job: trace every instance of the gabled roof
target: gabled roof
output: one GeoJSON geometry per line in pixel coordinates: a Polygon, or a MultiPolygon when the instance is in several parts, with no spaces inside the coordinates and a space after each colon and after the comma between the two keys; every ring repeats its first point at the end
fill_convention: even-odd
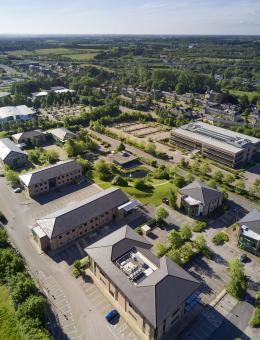
{"type": "Polygon", "coordinates": [[[117,207],[125,203],[129,200],[125,193],[121,189],[115,188],[109,188],[87,198],[81,201],[70,205],[46,216],[38,220],[37,219],[37,224],[43,229],[50,239],[71,230],[75,227],[84,223],[94,218],[99,216],[109,210],[117,207]]]}
{"type": "Polygon", "coordinates": [[[36,130],[27,131],[15,134],[12,135],[12,139],[13,138],[19,142],[22,139],[27,139],[36,137],[45,135],[45,133],[41,130],[38,129],[36,130]]]}
{"type": "Polygon", "coordinates": [[[62,161],[50,166],[24,174],[19,176],[20,180],[28,187],[48,180],[55,177],[62,175],[74,170],[79,170],[82,168],[81,167],[76,161],[72,160],[67,160],[69,161],[62,161]]]}
{"type": "Polygon", "coordinates": [[[22,116],[33,115],[36,113],[34,109],[32,108],[30,108],[25,105],[21,105],[17,106],[11,106],[1,107],[0,110],[0,118],[4,119],[12,116],[14,117],[17,116],[22,116]]]}
{"type": "Polygon", "coordinates": [[[245,225],[249,229],[253,231],[258,234],[260,234],[260,211],[256,209],[253,210],[247,214],[247,215],[237,222],[240,226],[245,225]]]}
{"type": "Polygon", "coordinates": [[[16,144],[9,139],[7,138],[2,138],[4,139],[0,139],[0,158],[3,162],[11,153],[21,154],[26,155],[26,153],[19,148],[18,147],[16,144]]]}
{"type": "Polygon", "coordinates": [[[126,225],[86,248],[85,251],[97,264],[135,307],[155,328],[159,325],[171,314],[178,310],[181,304],[198,289],[200,283],[187,272],[167,257],[159,259],[150,251],[152,244],[133,231],[130,227],[126,225]],[[118,268],[114,262],[120,257],[135,247],[140,252],[158,268],[140,283],[136,285],[118,268]]]}
{"type": "Polygon", "coordinates": [[[75,138],[76,136],[76,134],[69,130],[63,127],[59,127],[61,128],[56,128],[49,131],[53,136],[63,141],[66,139],[71,138],[75,138]]]}
{"type": "Polygon", "coordinates": [[[217,190],[197,181],[195,181],[179,190],[182,195],[184,195],[189,196],[198,201],[199,201],[205,205],[209,204],[211,202],[216,199],[220,198],[223,194],[217,190]]]}

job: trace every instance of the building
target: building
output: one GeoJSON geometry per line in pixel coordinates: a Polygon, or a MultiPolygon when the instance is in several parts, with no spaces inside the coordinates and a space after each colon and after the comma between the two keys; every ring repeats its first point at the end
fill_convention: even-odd
{"type": "Polygon", "coordinates": [[[10,122],[15,121],[23,121],[30,120],[35,116],[36,112],[33,108],[30,108],[25,105],[21,105],[19,106],[8,106],[0,108],[0,123],[10,122]]]}
{"type": "Polygon", "coordinates": [[[190,184],[186,186],[179,190],[177,197],[177,205],[180,209],[184,208],[186,212],[189,216],[206,216],[222,205],[223,201],[223,194],[217,190],[197,181],[195,181],[190,184]]]}
{"type": "Polygon", "coordinates": [[[12,138],[17,144],[26,143],[24,144],[40,145],[45,143],[46,141],[46,133],[45,133],[41,130],[37,130],[26,131],[21,133],[14,134],[13,133],[12,138]]]}
{"type": "Polygon", "coordinates": [[[0,98],[8,97],[12,94],[9,92],[4,92],[0,91],[0,98]]]}
{"type": "Polygon", "coordinates": [[[143,339],[160,339],[167,331],[181,323],[187,314],[196,303],[198,294],[199,282],[195,279],[187,272],[165,256],[159,259],[151,252],[152,244],[139,235],[128,226],[125,226],[103,238],[85,249],[90,259],[90,269],[97,284],[104,294],[110,296],[115,307],[123,317],[141,333],[143,339]]]}
{"type": "Polygon", "coordinates": [[[109,160],[115,164],[120,166],[124,168],[128,168],[135,167],[141,164],[137,157],[124,150],[123,151],[113,154],[112,154],[108,156],[108,160],[109,160]]]}
{"type": "Polygon", "coordinates": [[[201,122],[196,122],[188,124],[176,129],[171,132],[171,142],[189,150],[199,150],[203,156],[233,168],[239,167],[243,164],[250,162],[260,148],[260,139],[249,136],[201,122]]]}
{"type": "Polygon", "coordinates": [[[38,92],[31,93],[32,99],[34,99],[48,96],[51,93],[60,94],[73,93],[76,91],[66,88],[62,86],[54,86],[56,87],[51,87],[51,89],[49,90],[45,90],[38,92]]]}
{"type": "Polygon", "coordinates": [[[67,129],[63,127],[59,127],[61,128],[56,128],[49,131],[49,132],[53,137],[54,139],[59,141],[63,143],[65,143],[68,139],[72,139],[76,138],[76,134],[67,129]]]}
{"type": "Polygon", "coordinates": [[[34,237],[42,249],[47,248],[56,249],[81,236],[97,229],[106,224],[110,223],[113,219],[118,220],[124,216],[126,210],[122,206],[129,202],[128,197],[120,189],[114,188],[109,188],[111,189],[104,190],[81,201],[68,206],[37,220],[37,227],[32,230],[34,237]]]}
{"type": "Polygon", "coordinates": [[[238,237],[238,246],[247,251],[259,256],[260,254],[260,211],[256,209],[254,209],[243,218],[237,222],[238,226],[239,226],[238,237]]]}
{"type": "Polygon", "coordinates": [[[14,143],[9,139],[7,138],[2,138],[4,139],[0,139],[0,160],[5,164],[7,164],[10,168],[14,169],[22,167],[27,164],[28,158],[27,159],[27,154],[23,151],[14,143]]]}
{"type": "Polygon", "coordinates": [[[76,161],[72,160],[62,161],[48,167],[33,171],[19,176],[20,182],[26,189],[30,197],[34,197],[51,191],[80,179],[82,175],[82,168],[76,161]]]}

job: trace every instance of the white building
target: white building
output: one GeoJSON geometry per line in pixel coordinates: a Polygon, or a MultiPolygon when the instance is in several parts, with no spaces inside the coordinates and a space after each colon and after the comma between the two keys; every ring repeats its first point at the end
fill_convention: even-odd
{"type": "Polygon", "coordinates": [[[31,120],[36,113],[36,111],[32,108],[30,108],[25,105],[22,105],[18,106],[8,106],[0,108],[0,123],[8,122],[12,121],[31,120]]]}

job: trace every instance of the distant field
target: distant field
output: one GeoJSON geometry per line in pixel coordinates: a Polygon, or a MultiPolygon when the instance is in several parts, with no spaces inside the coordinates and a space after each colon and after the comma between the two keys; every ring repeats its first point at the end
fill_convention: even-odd
{"type": "Polygon", "coordinates": [[[5,287],[0,285],[0,339],[13,340],[22,340],[23,338],[21,333],[20,332],[18,321],[16,318],[15,311],[11,300],[7,290],[5,287]]]}
{"type": "Polygon", "coordinates": [[[86,49],[54,48],[48,48],[46,49],[38,49],[34,51],[19,50],[11,51],[8,53],[10,56],[24,58],[29,57],[46,56],[46,57],[55,55],[56,56],[67,58],[78,61],[87,61],[92,59],[101,50],[90,49],[86,49]]]}
{"type": "Polygon", "coordinates": [[[240,96],[247,95],[250,101],[254,96],[260,96],[260,91],[254,91],[250,92],[235,90],[230,90],[231,93],[237,96],[240,96]]]}

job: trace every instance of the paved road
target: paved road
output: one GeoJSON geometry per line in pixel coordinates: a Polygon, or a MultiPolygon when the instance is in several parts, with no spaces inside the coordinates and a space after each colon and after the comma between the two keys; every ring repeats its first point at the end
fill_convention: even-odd
{"type": "MultiPolygon", "coordinates": [[[[31,238],[28,227],[34,222],[30,212],[30,204],[23,203],[18,199],[19,195],[14,194],[6,184],[4,178],[0,178],[0,208],[6,216],[9,222],[7,229],[11,239],[26,260],[26,263],[32,273],[54,307],[55,312],[59,317],[64,335],[61,336],[59,331],[55,333],[57,339],[73,339],[77,340],[84,339],[101,339],[112,340],[119,339],[118,334],[113,332],[105,321],[103,316],[95,309],[95,306],[85,293],[83,288],[78,283],[71,275],[69,271],[69,266],[63,261],[55,261],[43,253],[39,253],[35,247],[35,245],[31,238]]],[[[72,250],[68,250],[70,255],[72,250]]]]}

